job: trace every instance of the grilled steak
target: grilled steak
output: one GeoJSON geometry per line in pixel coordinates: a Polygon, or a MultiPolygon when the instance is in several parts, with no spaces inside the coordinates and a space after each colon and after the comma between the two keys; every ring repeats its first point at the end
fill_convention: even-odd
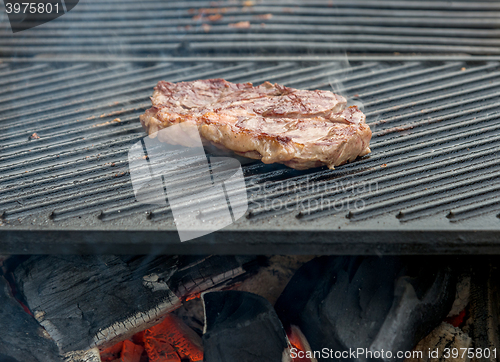
{"type": "Polygon", "coordinates": [[[370,152],[369,145],[371,130],[365,122],[365,115],[355,107],[346,107],[346,99],[329,91],[311,91],[295,89],[267,82],[255,87],[250,83],[236,84],[220,79],[211,79],[188,82],[174,83],[160,81],[155,88],[152,98],[153,107],[140,117],[141,123],[151,137],[155,137],[155,133],[164,128],[180,122],[189,122],[197,126],[202,139],[222,148],[226,148],[240,155],[260,160],[265,163],[281,163],[296,169],[304,169],[326,165],[330,168],[353,160],[370,152]]]}

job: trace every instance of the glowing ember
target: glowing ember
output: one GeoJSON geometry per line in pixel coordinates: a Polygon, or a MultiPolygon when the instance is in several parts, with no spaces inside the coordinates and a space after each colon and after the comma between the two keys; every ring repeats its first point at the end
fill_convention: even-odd
{"type": "Polygon", "coordinates": [[[127,340],[123,342],[123,349],[122,347],[120,362],[140,362],[141,356],[144,349],[142,346],[134,344],[133,342],[127,340]]]}
{"type": "Polygon", "coordinates": [[[180,362],[181,360],[179,356],[174,349],[167,341],[150,337],[145,337],[145,346],[147,353],[150,362],[180,362]]]}
{"type": "Polygon", "coordinates": [[[203,354],[201,340],[199,336],[182,322],[180,319],[170,314],[163,322],[145,331],[145,337],[146,349],[148,349],[147,344],[148,339],[154,339],[164,344],[168,344],[175,349],[181,358],[188,358],[194,362],[203,360],[203,354]]]}
{"type": "Polygon", "coordinates": [[[201,338],[181,320],[173,315],[168,315],[161,323],[134,335],[131,340],[126,340],[106,349],[101,352],[101,358],[103,362],[139,362],[143,361],[154,362],[180,362],[186,360],[193,362],[203,361],[203,352],[201,338]]]}
{"type": "Polygon", "coordinates": [[[445,322],[447,322],[455,327],[459,327],[463,324],[466,314],[466,310],[464,309],[463,311],[456,316],[447,318],[446,317],[445,322]]]}
{"type": "Polygon", "coordinates": [[[305,352],[310,351],[311,349],[305,337],[298,327],[292,325],[286,332],[294,354],[291,356],[298,356],[292,359],[293,362],[310,362],[317,361],[306,357],[305,356],[305,352]],[[302,359],[301,356],[304,356],[302,359]]]}
{"type": "Polygon", "coordinates": [[[115,360],[119,358],[123,347],[123,342],[120,342],[100,352],[102,362],[110,362],[115,360]]]}

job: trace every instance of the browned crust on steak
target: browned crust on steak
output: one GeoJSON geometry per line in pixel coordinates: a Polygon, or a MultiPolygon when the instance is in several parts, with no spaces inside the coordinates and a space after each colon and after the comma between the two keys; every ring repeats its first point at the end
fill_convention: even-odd
{"type": "Polygon", "coordinates": [[[346,108],[346,99],[328,91],[313,91],[299,90],[267,82],[255,87],[250,83],[236,84],[220,79],[176,83],[159,82],[152,97],[153,107],[145,112],[141,117],[141,123],[151,137],[155,137],[155,133],[162,129],[181,122],[188,122],[197,126],[202,138],[222,148],[226,148],[246,157],[258,159],[265,163],[281,163],[296,169],[304,169],[326,165],[331,168],[353,160],[370,152],[369,145],[371,130],[365,122],[365,115],[355,107],[346,108]]]}

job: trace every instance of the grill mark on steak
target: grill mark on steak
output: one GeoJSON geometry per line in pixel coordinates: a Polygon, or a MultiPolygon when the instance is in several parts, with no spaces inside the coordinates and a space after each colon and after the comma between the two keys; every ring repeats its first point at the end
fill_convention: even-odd
{"type": "Polygon", "coordinates": [[[250,83],[231,83],[221,79],[211,79],[176,83],[162,81],[158,83],[151,98],[153,106],[140,117],[143,126],[152,138],[159,130],[181,122],[189,122],[196,125],[202,138],[220,148],[225,148],[245,157],[260,159],[265,163],[278,162],[297,169],[304,169],[326,165],[331,168],[353,160],[370,152],[369,145],[371,130],[365,122],[365,115],[355,106],[346,108],[345,98],[328,91],[316,90],[312,91],[295,89],[267,82],[255,87],[250,83]]]}

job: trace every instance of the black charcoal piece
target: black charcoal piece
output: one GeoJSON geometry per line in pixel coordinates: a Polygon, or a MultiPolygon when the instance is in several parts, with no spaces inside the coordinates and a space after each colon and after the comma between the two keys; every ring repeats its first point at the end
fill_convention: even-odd
{"type": "Polygon", "coordinates": [[[0,335],[0,362],[62,362],[63,360],[55,343],[46,333],[34,318],[25,311],[21,305],[10,295],[8,282],[0,275],[0,324],[1,328],[0,335]]]}
{"type": "MultiPolygon", "coordinates": [[[[276,310],[286,328],[293,324],[299,327],[307,339],[313,351],[318,351],[326,348],[332,351],[343,351],[360,348],[364,349],[366,354],[353,357],[342,358],[342,361],[365,361],[367,357],[374,357],[372,361],[402,361],[396,357],[396,351],[409,351],[445,318],[451,307],[455,293],[456,279],[445,259],[428,258],[415,260],[396,257],[321,257],[311,261],[298,270],[276,303],[276,310]],[[395,355],[380,354],[382,350],[391,352],[395,355]],[[371,350],[373,354],[366,353],[371,350]]],[[[338,361],[330,352],[327,358],[320,357],[317,361],[338,361]]]]}
{"type": "Polygon", "coordinates": [[[18,287],[38,321],[55,341],[62,352],[85,350],[95,347],[103,348],[116,343],[155,324],[167,313],[177,308],[182,304],[182,300],[207,290],[216,290],[231,284],[235,278],[250,275],[249,269],[258,268],[252,261],[253,257],[215,256],[202,257],[152,256],[104,256],[39,256],[30,258],[17,267],[14,273],[18,287]]]}
{"type": "Polygon", "coordinates": [[[205,362],[280,362],[284,361],[289,354],[287,338],[282,325],[271,304],[261,296],[249,292],[233,291],[203,293],[202,297],[204,302],[206,323],[203,338],[205,362]]]}

